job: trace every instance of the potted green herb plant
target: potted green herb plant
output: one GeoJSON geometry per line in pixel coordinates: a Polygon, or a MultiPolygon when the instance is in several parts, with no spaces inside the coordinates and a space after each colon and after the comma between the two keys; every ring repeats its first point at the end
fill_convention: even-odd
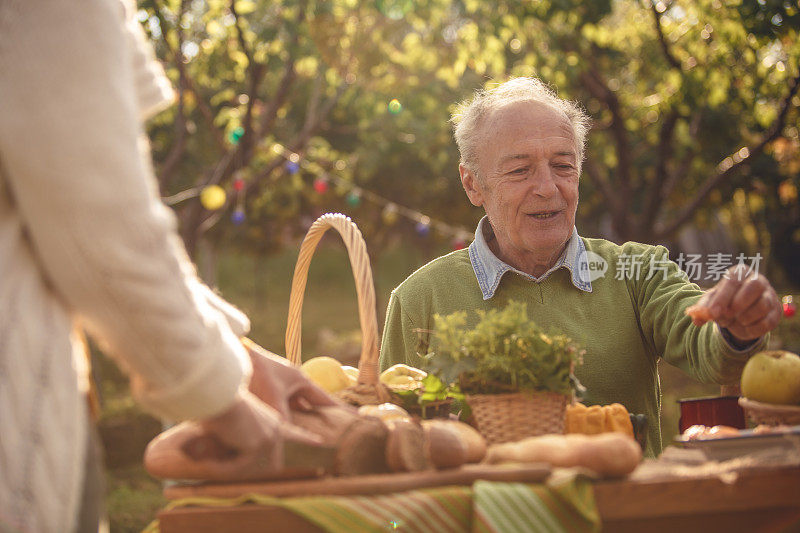
{"type": "Polygon", "coordinates": [[[566,335],[544,331],[528,318],[526,304],[511,301],[505,308],[487,311],[477,311],[478,321],[474,327],[467,327],[467,312],[458,312],[445,316],[436,315],[430,350],[426,357],[426,369],[442,381],[464,394],[477,428],[490,443],[511,441],[546,433],[563,433],[565,407],[581,387],[573,373],[575,365],[580,362],[583,350],[566,335]]]}

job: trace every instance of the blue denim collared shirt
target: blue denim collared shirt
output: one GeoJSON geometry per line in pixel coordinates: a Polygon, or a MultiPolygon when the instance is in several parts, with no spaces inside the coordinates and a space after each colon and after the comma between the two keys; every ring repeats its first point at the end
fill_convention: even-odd
{"type": "Polygon", "coordinates": [[[587,256],[583,241],[579,236],[575,227],[564,251],[554,265],[541,276],[537,278],[521,271],[507,264],[496,257],[489,247],[484,232],[491,234],[492,229],[488,221],[488,217],[484,216],[480,221],[475,232],[475,238],[468,248],[471,263],[484,299],[491,299],[494,295],[504,274],[510,271],[518,274],[534,282],[541,282],[556,270],[563,267],[568,269],[571,273],[571,280],[575,287],[586,292],[592,292],[591,283],[583,273],[588,273],[587,256]]]}

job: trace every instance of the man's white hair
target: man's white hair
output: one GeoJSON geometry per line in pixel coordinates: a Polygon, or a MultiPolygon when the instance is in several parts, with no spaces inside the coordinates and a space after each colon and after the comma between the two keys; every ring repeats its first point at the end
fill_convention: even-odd
{"type": "Polygon", "coordinates": [[[483,121],[495,111],[514,103],[528,101],[541,103],[557,111],[564,113],[571,123],[575,138],[577,161],[580,170],[584,156],[586,139],[592,121],[577,103],[560,98],[556,92],[537,78],[529,77],[517,77],[491,88],[478,90],[472,99],[461,102],[451,118],[455,138],[460,154],[460,163],[477,175],[478,173],[477,149],[482,132],[483,121]]]}

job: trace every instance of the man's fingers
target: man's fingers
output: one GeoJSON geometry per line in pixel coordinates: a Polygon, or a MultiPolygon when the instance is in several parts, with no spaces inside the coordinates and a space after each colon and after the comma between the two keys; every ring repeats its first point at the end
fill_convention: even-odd
{"type": "Polygon", "coordinates": [[[739,283],[731,278],[723,278],[714,288],[706,304],[715,320],[715,322],[728,317],[726,313],[729,305],[737,291],[739,283]]]}
{"type": "Polygon", "coordinates": [[[772,312],[775,307],[775,303],[776,297],[769,292],[765,293],[761,293],[751,304],[746,310],[738,314],[736,318],[737,323],[745,327],[754,325],[763,320],[772,312]]]}
{"type": "Polygon", "coordinates": [[[723,278],[714,288],[713,294],[708,302],[708,306],[716,321],[734,318],[736,314],[733,310],[734,300],[747,280],[752,279],[752,275],[745,265],[737,265],[729,268],[723,278]]]}
{"type": "Polygon", "coordinates": [[[737,339],[745,341],[759,338],[776,327],[780,321],[781,311],[773,307],[762,319],[749,325],[734,324],[727,328],[731,334],[735,336],[737,339]]]}
{"type": "MultiPolygon", "coordinates": [[[[741,285],[731,301],[730,306],[730,310],[731,316],[738,319],[745,311],[749,311],[756,303],[758,303],[764,294],[769,292],[768,286],[759,279],[749,278],[741,285]]],[[[749,323],[741,320],[737,320],[745,324],[749,323]]],[[[765,313],[768,309],[761,310],[765,313]]]]}

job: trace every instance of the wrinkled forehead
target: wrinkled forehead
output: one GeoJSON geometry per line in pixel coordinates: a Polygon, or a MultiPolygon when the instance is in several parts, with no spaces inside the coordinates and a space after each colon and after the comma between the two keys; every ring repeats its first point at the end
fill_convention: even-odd
{"type": "Polygon", "coordinates": [[[535,101],[517,101],[494,110],[485,117],[480,126],[482,136],[488,135],[492,137],[500,136],[512,139],[523,135],[529,139],[542,139],[556,137],[569,139],[574,144],[575,136],[572,123],[564,112],[546,104],[535,101]]]}

